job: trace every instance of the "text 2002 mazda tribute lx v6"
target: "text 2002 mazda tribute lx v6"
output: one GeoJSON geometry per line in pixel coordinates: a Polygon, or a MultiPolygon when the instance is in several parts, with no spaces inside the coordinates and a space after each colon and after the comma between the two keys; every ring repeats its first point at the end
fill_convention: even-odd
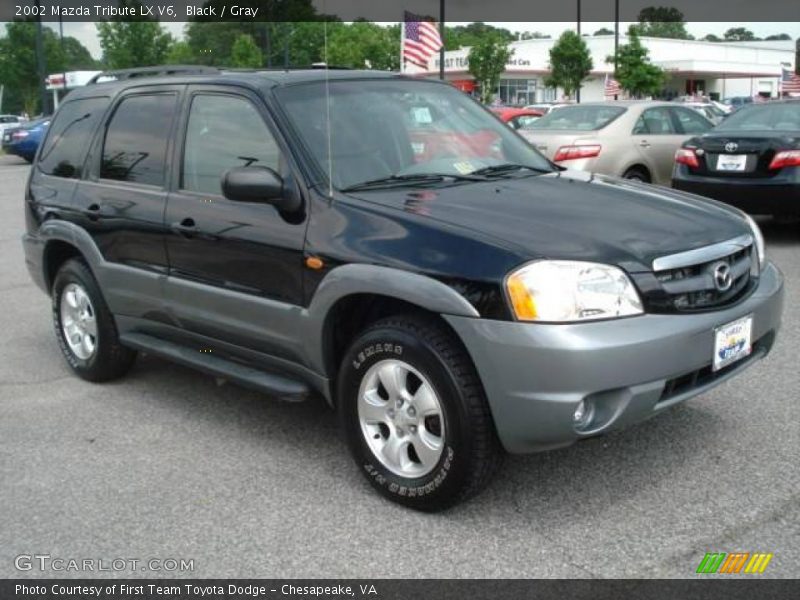
{"type": "Polygon", "coordinates": [[[555,448],[646,419],[733,376],[770,352],[781,320],[783,277],[766,258],[759,227],[737,209],[676,191],[565,170],[553,165],[477,103],[447,84],[372,72],[316,71],[234,73],[203,69],[145,77],[119,71],[115,81],[74,90],[58,111],[32,169],[26,198],[27,230],[24,242],[30,274],[51,297],[56,335],[66,360],[79,376],[95,382],[121,377],[131,366],[137,350],[156,354],[291,400],[319,392],[338,410],[356,464],[376,489],[393,500],[418,509],[441,510],[484,487],[503,452],[529,452],[555,448]]]}

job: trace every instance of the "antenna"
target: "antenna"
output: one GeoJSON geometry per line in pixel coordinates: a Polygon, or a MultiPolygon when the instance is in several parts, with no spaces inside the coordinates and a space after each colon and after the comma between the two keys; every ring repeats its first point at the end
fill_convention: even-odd
{"type": "MultiPolygon", "coordinates": [[[[324,59],[325,63],[326,117],[327,139],[328,179],[328,194],[329,198],[333,199],[332,168],[332,136],[330,112],[330,84],[329,75],[328,40],[327,31],[328,19],[324,20],[324,59]]],[[[325,6],[325,0],[323,0],[323,14],[327,14],[325,6]]]]}

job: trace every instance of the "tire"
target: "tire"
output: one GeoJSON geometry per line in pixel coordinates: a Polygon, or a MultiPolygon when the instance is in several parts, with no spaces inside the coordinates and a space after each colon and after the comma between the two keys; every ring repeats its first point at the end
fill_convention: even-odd
{"type": "Polygon", "coordinates": [[[340,420],[353,458],[368,480],[382,495],[393,501],[414,509],[430,512],[442,510],[469,498],[484,488],[498,468],[503,455],[482,385],[471,360],[461,345],[444,326],[433,319],[412,315],[385,318],[362,332],[347,351],[340,367],[337,392],[340,420]]]}
{"type": "Polygon", "coordinates": [[[57,339],[63,355],[73,371],[83,379],[94,382],[103,382],[119,378],[129,371],[135,361],[136,353],[120,344],[114,319],[107,306],[97,283],[87,265],[81,259],[70,259],[60,268],[54,280],[51,293],[53,320],[57,339]]]}
{"type": "Polygon", "coordinates": [[[651,178],[648,172],[644,168],[640,167],[632,167],[624,173],[622,177],[625,179],[649,183],[651,182],[651,178]]]}

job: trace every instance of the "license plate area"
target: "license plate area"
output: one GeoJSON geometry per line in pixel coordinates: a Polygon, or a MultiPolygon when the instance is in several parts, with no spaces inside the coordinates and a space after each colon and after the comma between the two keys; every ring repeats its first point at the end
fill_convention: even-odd
{"type": "Polygon", "coordinates": [[[726,172],[743,172],[747,170],[748,154],[742,154],[735,155],[725,154],[719,154],[717,157],[716,170],[726,172]]]}
{"type": "Polygon", "coordinates": [[[750,355],[752,351],[752,327],[753,319],[752,314],[716,328],[714,332],[714,345],[712,370],[717,371],[734,363],[750,355]]]}

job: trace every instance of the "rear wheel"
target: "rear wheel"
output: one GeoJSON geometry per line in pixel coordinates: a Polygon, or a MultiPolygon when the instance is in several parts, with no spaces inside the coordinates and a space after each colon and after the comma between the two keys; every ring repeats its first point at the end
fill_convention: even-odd
{"type": "Polygon", "coordinates": [[[96,382],[108,381],[122,376],[131,368],[137,353],[120,345],[112,315],[89,268],[81,259],[69,259],[58,271],[52,287],[52,308],[55,331],[62,352],[73,371],[84,379],[96,382]]]}
{"type": "Polygon", "coordinates": [[[625,179],[649,183],[651,182],[651,178],[647,170],[642,167],[632,167],[623,174],[623,178],[625,179]]]}
{"type": "Polygon", "coordinates": [[[381,494],[394,501],[419,510],[430,511],[442,510],[477,493],[486,485],[498,466],[502,454],[484,392],[470,359],[457,340],[436,320],[413,316],[385,318],[366,330],[350,347],[341,365],[338,390],[340,416],[352,455],[369,481],[381,494]]]}

